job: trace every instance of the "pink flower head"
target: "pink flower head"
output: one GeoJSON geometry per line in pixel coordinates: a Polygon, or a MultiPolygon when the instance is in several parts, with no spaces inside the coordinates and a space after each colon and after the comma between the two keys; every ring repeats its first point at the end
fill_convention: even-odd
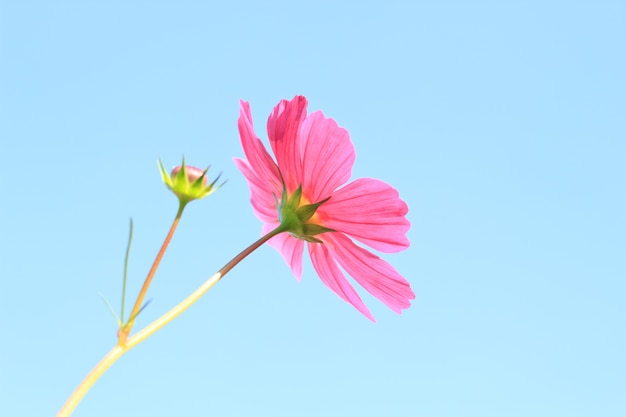
{"type": "Polygon", "coordinates": [[[278,250],[292,270],[297,279],[301,278],[303,249],[306,240],[312,265],[325,285],[371,320],[376,321],[342,271],[340,267],[366,290],[397,313],[410,306],[410,300],[416,298],[408,282],[388,263],[373,253],[356,244],[355,240],[376,250],[388,253],[401,251],[410,246],[406,234],[411,225],[405,216],[409,208],[395,189],[380,180],[361,178],[347,184],[355,158],[355,152],[348,133],[320,111],[307,114],[307,99],[297,95],[292,101],[282,100],[269,115],[267,129],[270,144],[276,158],[275,162],[254,132],[249,102],[240,101],[239,133],[246,159],[235,158],[234,162],[246,178],[249,185],[253,210],[263,224],[263,234],[289,222],[288,233],[280,233],[267,242],[278,250]]]}

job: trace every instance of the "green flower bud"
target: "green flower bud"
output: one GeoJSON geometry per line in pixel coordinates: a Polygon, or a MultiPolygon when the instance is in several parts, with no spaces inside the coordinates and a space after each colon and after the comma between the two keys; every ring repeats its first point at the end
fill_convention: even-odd
{"type": "Polygon", "coordinates": [[[215,186],[221,175],[220,173],[215,180],[209,184],[206,175],[209,168],[203,170],[192,166],[186,166],[183,158],[182,165],[174,167],[170,174],[168,174],[161,161],[158,161],[159,168],[162,179],[165,184],[178,198],[181,204],[186,204],[193,200],[203,198],[212,193],[225,183],[215,186]]]}

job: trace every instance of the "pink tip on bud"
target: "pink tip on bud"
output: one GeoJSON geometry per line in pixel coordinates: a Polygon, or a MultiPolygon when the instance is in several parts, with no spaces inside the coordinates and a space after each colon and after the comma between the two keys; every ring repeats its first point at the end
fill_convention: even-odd
{"type": "Polygon", "coordinates": [[[167,187],[178,197],[181,204],[186,204],[193,200],[203,198],[212,193],[225,183],[216,185],[221,173],[216,179],[209,183],[206,173],[208,169],[203,170],[196,167],[186,165],[183,160],[182,164],[173,168],[169,175],[167,171],[159,159],[158,165],[162,180],[167,187]]]}
{"type": "MultiPolygon", "coordinates": [[[[190,182],[194,182],[204,174],[204,170],[193,166],[185,165],[185,171],[190,182]]],[[[172,169],[170,176],[173,178],[181,171],[182,166],[177,166],[172,169]]],[[[206,186],[208,182],[206,174],[203,179],[203,185],[206,186]]]]}

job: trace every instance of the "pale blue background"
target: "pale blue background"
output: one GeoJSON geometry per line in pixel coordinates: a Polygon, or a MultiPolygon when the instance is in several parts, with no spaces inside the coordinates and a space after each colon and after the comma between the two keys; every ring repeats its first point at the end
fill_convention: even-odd
{"type": "Polygon", "coordinates": [[[259,235],[260,223],[251,212],[247,185],[231,161],[242,154],[236,126],[239,98],[250,100],[258,134],[265,140],[266,118],[278,100],[301,94],[351,132],[358,156],[353,175],[378,177],[396,186],[409,205],[411,249],[387,257],[411,282],[418,298],[400,317],[366,294],[364,298],[379,321],[374,325],[324,287],[306,260],[304,278],[299,285],[277,253],[267,246],[249,257],[187,313],[116,363],[95,386],[76,411],[75,417],[139,416],[626,416],[626,75],[626,2],[591,0],[587,2],[397,2],[249,2],[55,2],[1,1],[0,6],[0,125],[2,184],[0,323],[0,416],[53,416],[84,375],[115,344],[116,325],[97,293],[102,292],[118,308],[129,216],[136,221],[129,294],[134,297],[176,212],[176,201],[160,182],[155,161],[160,157],[171,167],[185,154],[189,163],[221,170],[229,181],[218,193],[189,207],[148,295],[153,301],[138,321],[142,326],[170,308],[259,235]]]}

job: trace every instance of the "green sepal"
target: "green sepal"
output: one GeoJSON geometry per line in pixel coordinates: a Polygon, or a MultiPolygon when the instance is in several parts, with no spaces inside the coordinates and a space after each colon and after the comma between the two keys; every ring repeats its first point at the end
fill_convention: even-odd
{"type": "Polygon", "coordinates": [[[226,180],[219,185],[215,186],[221,176],[221,172],[214,181],[207,185],[204,184],[209,167],[203,170],[201,175],[193,181],[190,181],[188,175],[184,158],[179,171],[173,176],[168,173],[160,160],[158,162],[159,170],[162,180],[165,184],[178,198],[183,205],[193,200],[203,198],[212,193],[226,183],[226,180]]]}
{"type": "Polygon", "coordinates": [[[309,224],[307,223],[302,225],[302,231],[304,235],[309,236],[314,236],[322,233],[331,232],[336,232],[336,230],[319,225],[315,224],[309,224]]]}
{"type": "Polygon", "coordinates": [[[319,207],[330,199],[329,197],[316,203],[300,206],[302,199],[302,186],[300,185],[289,197],[285,188],[283,187],[280,203],[275,194],[274,196],[281,226],[293,236],[311,243],[324,243],[313,236],[328,232],[335,232],[335,230],[316,224],[307,223],[314,215],[319,207]]]}
{"type": "Polygon", "coordinates": [[[297,236],[294,235],[294,237],[304,240],[311,243],[318,243],[323,244],[323,241],[311,236],[305,236],[301,237],[297,236]]]}
{"type": "Polygon", "coordinates": [[[296,213],[301,221],[306,221],[310,219],[316,212],[319,207],[330,199],[330,196],[322,201],[312,204],[305,205],[296,209],[296,213]]]}
{"type": "Polygon", "coordinates": [[[294,192],[290,197],[288,200],[288,205],[293,208],[297,208],[300,204],[300,203],[302,196],[302,186],[300,185],[294,192]]]}
{"type": "Polygon", "coordinates": [[[183,182],[186,178],[187,177],[185,168],[186,168],[185,160],[183,156],[181,165],[181,169],[178,172],[174,177],[173,180],[173,184],[177,184],[183,182]]]}
{"type": "Polygon", "coordinates": [[[157,161],[162,180],[169,188],[171,184],[172,185],[170,176],[166,170],[161,160],[157,161]]]}

